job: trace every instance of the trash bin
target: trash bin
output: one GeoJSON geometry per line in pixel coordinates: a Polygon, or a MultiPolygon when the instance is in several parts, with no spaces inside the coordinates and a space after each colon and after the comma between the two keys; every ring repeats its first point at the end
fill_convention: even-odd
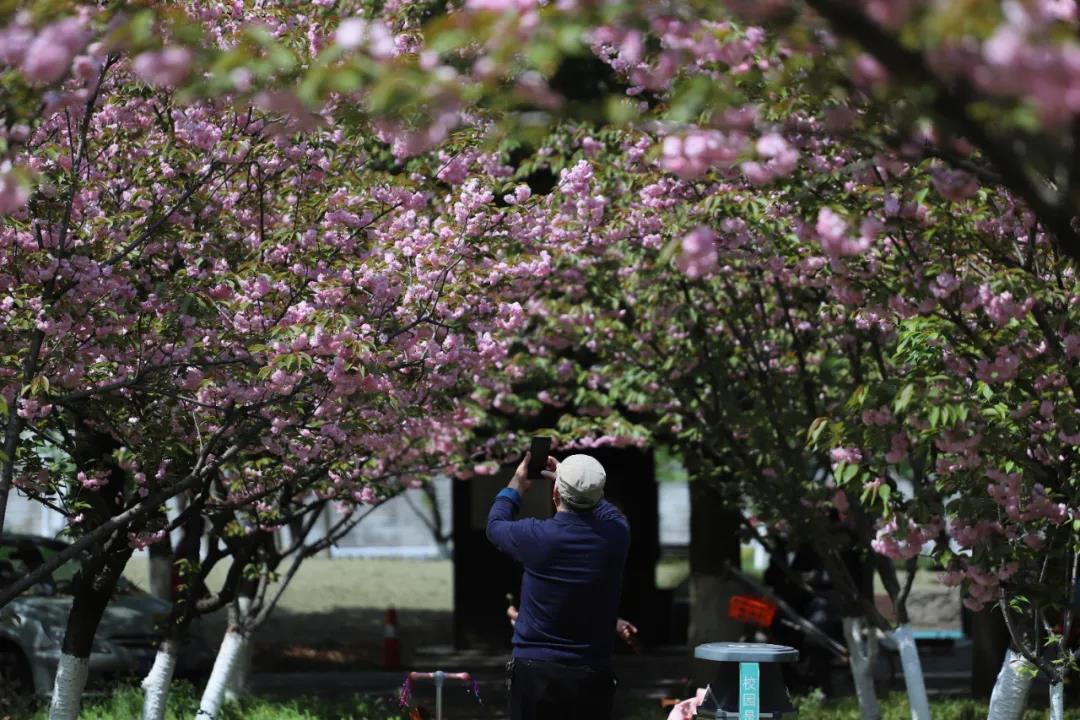
{"type": "Polygon", "coordinates": [[[707,682],[707,693],[697,712],[697,717],[738,720],[775,719],[798,714],[791,703],[782,675],[781,663],[792,663],[798,661],[798,651],[791,647],[764,643],[705,643],[694,648],[695,675],[699,685],[707,682]]]}

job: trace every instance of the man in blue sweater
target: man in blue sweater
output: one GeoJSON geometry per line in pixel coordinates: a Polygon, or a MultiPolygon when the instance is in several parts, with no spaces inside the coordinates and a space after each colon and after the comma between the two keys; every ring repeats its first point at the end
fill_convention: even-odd
{"type": "Polygon", "coordinates": [[[488,517],[487,536],[496,547],[524,565],[520,610],[513,630],[513,658],[508,666],[511,720],[607,720],[611,717],[615,684],[611,661],[623,573],[630,537],[628,520],[603,497],[606,474],[600,462],[587,455],[571,455],[561,463],[549,456],[544,476],[555,481],[552,496],[557,512],[551,519],[514,519],[523,496],[533,481],[527,477],[528,453],[507,486],[497,494],[488,517]]]}

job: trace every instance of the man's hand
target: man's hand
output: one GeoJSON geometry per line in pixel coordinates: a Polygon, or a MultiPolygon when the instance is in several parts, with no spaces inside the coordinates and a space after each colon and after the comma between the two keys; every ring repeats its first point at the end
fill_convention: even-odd
{"type": "Polygon", "coordinates": [[[507,608],[506,614],[509,619],[512,626],[514,626],[518,617],[519,613],[515,606],[511,605],[507,608]]]}
{"type": "Polygon", "coordinates": [[[632,644],[632,639],[634,635],[638,634],[638,629],[628,621],[618,617],[616,624],[616,632],[619,638],[628,644],[632,644]]]}
{"type": "Polygon", "coordinates": [[[548,456],[545,470],[541,471],[541,476],[546,479],[550,480],[554,482],[556,475],[556,471],[559,464],[558,460],[552,456],[548,456]]]}
{"type": "Polygon", "coordinates": [[[515,490],[522,496],[526,493],[531,486],[532,481],[528,476],[528,467],[531,457],[531,453],[527,451],[523,459],[517,468],[513,476],[508,485],[508,487],[515,490]]]}

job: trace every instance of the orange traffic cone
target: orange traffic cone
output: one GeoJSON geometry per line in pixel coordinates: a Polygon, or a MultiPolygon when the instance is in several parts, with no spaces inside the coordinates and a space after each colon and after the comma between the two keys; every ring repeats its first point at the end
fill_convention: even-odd
{"type": "Polygon", "coordinates": [[[382,664],[385,669],[399,669],[401,664],[400,649],[400,642],[397,632],[397,616],[395,608],[389,607],[386,612],[384,624],[384,643],[382,657],[382,664]]]}

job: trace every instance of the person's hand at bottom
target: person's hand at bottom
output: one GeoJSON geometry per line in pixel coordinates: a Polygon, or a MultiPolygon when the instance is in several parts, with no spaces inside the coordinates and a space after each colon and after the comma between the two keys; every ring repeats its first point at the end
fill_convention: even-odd
{"type": "Polygon", "coordinates": [[[630,622],[621,618],[618,618],[616,624],[616,633],[620,639],[629,644],[632,642],[633,636],[638,634],[638,629],[630,622]]]}

